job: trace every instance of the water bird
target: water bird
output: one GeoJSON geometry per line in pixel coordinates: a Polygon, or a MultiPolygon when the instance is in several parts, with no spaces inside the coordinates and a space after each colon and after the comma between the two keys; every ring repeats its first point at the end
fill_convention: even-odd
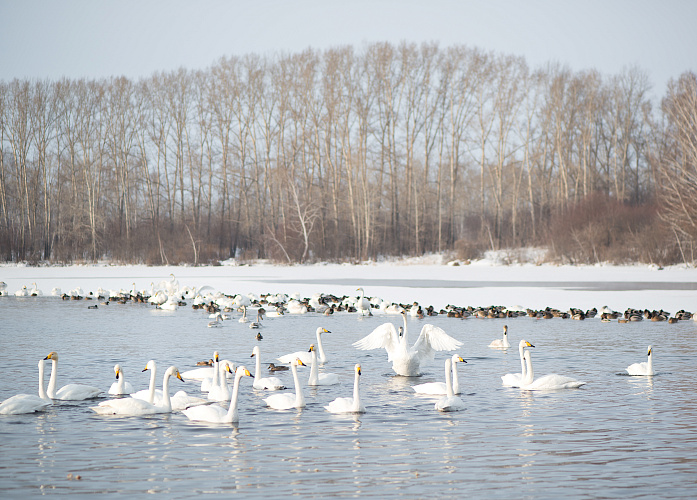
{"type": "MultiPolygon", "coordinates": [[[[447,381],[445,382],[434,382],[419,384],[412,387],[416,393],[435,395],[447,394],[447,381]]],[[[451,358],[451,365],[452,389],[454,394],[460,394],[459,379],[457,369],[457,363],[460,362],[467,363],[460,355],[454,354],[451,358]]]]}
{"type": "Polygon", "coordinates": [[[114,395],[127,395],[135,392],[130,382],[126,381],[122,370],[119,364],[114,365],[114,371],[116,375],[116,379],[117,381],[112,384],[108,392],[109,394],[114,395]]]}
{"type": "MultiPolygon", "coordinates": [[[[278,361],[286,364],[291,363],[297,359],[301,359],[306,366],[312,362],[312,356],[310,351],[298,351],[277,358],[278,361]]],[[[316,335],[317,345],[319,352],[318,357],[319,361],[323,364],[327,362],[327,358],[323,348],[321,335],[324,333],[332,333],[324,327],[318,327],[316,330],[316,335]]]]}
{"type": "Polygon", "coordinates": [[[338,397],[323,407],[331,413],[362,413],[366,411],[360,399],[359,384],[361,373],[361,364],[355,364],[354,369],[354,380],[353,397],[338,397]]]}
{"type": "Polygon", "coordinates": [[[510,347],[510,344],[507,335],[508,329],[507,325],[503,325],[503,334],[501,339],[496,339],[491,342],[488,347],[492,348],[501,349],[506,349],[510,347]]]}
{"type": "Polygon", "coordinates": [[[299,366],[307,366],[301,359],[297,358],[291,365],[291,368],[293,376],[295,389],[295,394],[289,393],[280,393],[271,395],[264,399],[264,400],[268,406],[274,409],[284,410],[294,408],[301,408],[305,407],[305,401],[301,384],[298,377],[297,368],[299,366]]]}
{"type": "Polygon", "coordinates": [[[263,390],[281,390],[287,388],[279,377],[261,377],[260,373],[261,369],[260,350],[259,346],[255,346],[250,357],[255,357],[255,367],[253,387],[254,389],[263,390]]]}
{"type": "Polygon", "coordinates": [[[274,363],[270,363],[268,366],[268,370],[273,372],[278,371],[286,371],[290,369],[289,366],[279,365],[275,365],[274,363]]]}
{"type": "Polygon", "coordinates": [[[406,314],[403,310],[401,314],[404,324],[398,333],[392,323],[385,323],[377,328],[370,334],[353,344],[357,349],[366,350],[384,348],[388,354],[388,361],[392,361],[392,368],[398,375],[407,376],[420,376],[420,366],[422,362],[433,359],[436,351],[443,351],[454,350],[462,346],[461,342],[446,334],[444,330],[431,324],[426,324],[422,327],[419,337],[413,346],[409,346],[406,314]]]}
{"type": "Polygon", "coordinates": [[[313,343],[308,351],[311,353],[311,366],[308,386],[326,386],[339,384],[340,381],[338,375],[334,373],[319,373],[318,365],[317,352],[313,343]]]}
{"type": "Polygon", "coordinates": [[[97,387],[81,384],[69,384],[62,387],[56,391],[57,381],[57,377],[58,355],[54,350],[43,359],[52,361],[52,369],[47,392],[48,396],[52,399],[67,400],[82,400],[94,398],[100,395],[103,391],[97,387]]]}
{"type": "Polygon", "coordinates": [[[173,376],[183,381],[180,373],[176,366],[170,366],[165,373],[163,380],[163,387],[162,391],[163,397],[162,405],[156,405],[147,401],[133,397],[108,400],[99,403],[98,406],[90,407],[94,412],[103,415],[108,415],[112,414],[136,416],[160,413],[168,413],[172,412],[172,406],[169,394],[169,379],[173,376]]]}
{"type": "MultiPolygon", "coordinates": [[[[163,390],[155,388],[157,370],[157,366],[155,360],[149,360],[142,372],[151,371],[149,389],[136,392],[131,394],[131,398],[139,399],[157,406],[162,406],[164,402],[163,390]]],[[[181,410],[195,405],[209,404],[208,400],[194,396],[190,396],[185,391],[180,390],[170,397],[171,406],[173,411],[181,410]]]]}
{"type": "Polygon", "coordinates": [[[231,423],[239,421],[238,401],[239,387],[242,377],[251,377],[251,373],[243,366],[236,368],[232,392],[230,397],[229,408],[226,410],[222,407],[216,404],[204,406],[198,406],[182,410],[182,412],[189,420],[216,423],[231,423]]]}
{"type": "Polygon", "coordinates": [[[452,361],[451,358],[446,358],[445,363],[446,392],[445,396],[435,403],[434,408],[439,411],[446,412],[460,411],[465,409],[465,405],[461,398],[455,395],[453,389],[451,378],[451,374],[452,370],[451,365],[452,361]]]}
{"type": "Polygon", "coordinates": [[[502,378],[502,386],[513,387],[519,387],[525,377],[526,373],[526,362],[524,358],[524,351],[526,347],[536,347],[529,342],[523,339],[519,343],[519,353],[521,365],[521,373],[513,373],[505,374],[502,378]]]}
{"type": "Polygon", "coordinates": [[[524,351],[524,358],[526,362],[526,373],[519,388],[526,390],[551,390],[577,388],[587,383],[585,382],[576,380],[570,377],[554,374],[550,374],[534,379],[534,374],[530,351],[524,351]]]}
{"type": "Polygon", "coordinates": [[[652,346],[648,346],[648,358],[646,362],[642,362],[634,363],[628,366],[626,370],[629,375],[636,376],[652,376],[655,374],[653,366],[652,346]]]}

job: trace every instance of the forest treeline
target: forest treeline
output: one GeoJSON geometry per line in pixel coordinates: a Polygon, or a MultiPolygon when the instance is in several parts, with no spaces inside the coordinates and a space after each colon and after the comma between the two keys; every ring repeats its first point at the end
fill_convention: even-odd
{"type": "Polygon", "coordinates": [[[206,70],[160,73],[135,81],[120,76],[106,79],[18,80],[0,83],[0,260],[68,262],[103,259],[153,264],[210,263],[231,257],[242,259],[268,258],[283,262],[344,261],[452,250],[461,258],[474,258],[487,249],[546,246],[553,258],[564,262],[635,261],[663,264],[697,261],[697,77],[690,71],[671,81],[660,103],[653,103],[648,75],[636,66],[608,76],[593,70],[575,72],[557,63],[530,69],[524,59],[463,46],[403,43],[371,43],[359,51],[349,46],[322,51],[223,58],[206,70]]]}

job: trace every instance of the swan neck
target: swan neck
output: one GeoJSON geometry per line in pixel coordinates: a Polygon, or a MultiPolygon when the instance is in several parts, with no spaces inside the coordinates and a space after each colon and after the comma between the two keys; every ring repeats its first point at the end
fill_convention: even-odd
{"type": "Polygon", "coordinates": [[[52,368],[47,391],[48,397],[52,399],[56,397],[57,375],[57,360],[52,358],[52,368]]]}
{"type": "Polygon", "coordinates": [[[299,407],[303,406],[304,402],[304,398],[297,371],[297,365],[293,363],[291,367],[292,369],[293,375],[296,394],[295,407],[299,407]]]}
{"type": "Polygon", "coordinates": [[[523,385],[527,385],[531,384],[534,378],[534,373],[530,354],[528,351],[528,355],[525,360],[526,362],[526,372],[524,375],[523,385]]]}
{"type": "Polygon", "coordinates": [[[243,374],[236,374],[235,378],[228,411],[226,415],[226,421],[231,422],[239,420],[238,415],[238,402],[239,384],[243,374]]]}
{"type": "Polygon", "coordinates": [[[168,410],[171,410],[171,403],[169,393],[169,387],[170,373],[166,372],[163,379],[163,407],[168,410]]]}
{"type": "Polygon", "coordinates": [[[313,349],[311,354],[312,358],[312,362],[310,371],[310,375],[308,385],[318,385],[318,378],[319,380],[318,371],[318,360],[316,351],[313,349]]]}
{"type": "Polygon", "coordinates": [[[524,358],[524,347],[523,345],[519,345],[519,351],[521,366],[521,377],[524,378],[526,374],[526,362],[524,358]]]}
{"type": "Polygon", "coordinates": [[[148,401],[150,404],[154,404],[155,389],[156,379],[156,366],[151,369],[150,381],[149,386],[149,396],[148,401]]]}
{"type": "Polygon", "coordinates": [[[317,338],[317,345],[319,352],[319,359],[321,363],[325,363],[326,361],[326,356],[323,348],[321,336],[320,332],[317,332],[316,336],[317,338]]]}
{"type": "Polygon", "coordinates": [[[446,388],[447,397],[453,397],[454,395],[451,378],[451,360],[446,358],[445,365],[446,388]]]}
{"type": "Polygon", "coordinates": [[[216,387],[220,385],[219,383],[220,371],[220,364],[217,358],[214,362],[214,368],[211,386],[216,387]]]}
{"type": "Polygon", "coordinates": [[[360,376],[357,370],[355,373],[354,379],[353,400],[354,406],[354,410],[358,410],[360,406],[359,387],[360,376]]]}
{"type": "Polygon", "coordinates": [[[45,365],[45,361],[41,360],[38,367],[39,369],[39,397],[44,400],[51,400],[47,395],[44,385],[45,365]]]}
{"type": "Polygon", "coordinates": [[[452,376],[452,386],[453,392],[454,394],[458,394],[460,393],[459,386],[459,380],[457,367],[457,363],[453,361],[451,370],[452,376]]]}
{"type": "MultiPolygon", "coordinates": [[[[260,376],[261,365],[260,356],[259,352],[256,349],[254,353],[255,355],[255,368],[254,381],[255,383],[259,380],[260,376]]],[[[235,380],[235,385],[237,382],[237,377],[235,380]]]]}

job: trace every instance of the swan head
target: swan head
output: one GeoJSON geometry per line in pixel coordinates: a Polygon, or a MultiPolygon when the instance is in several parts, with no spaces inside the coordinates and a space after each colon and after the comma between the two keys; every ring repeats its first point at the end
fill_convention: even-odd
{"type": "Polygon", "coordinates": [[[167,370],[166,375],[169,376],[174,376],[183,382],[184,381],[177,367],[176,366],[172,366],[167,370]]]}
{"type": "Polygon", "coordinates": [[[296,359],[295,364],[298,366],[307,366],[301,359],[297,358],[296,359]]]}
{"type": "Polygon", "coordinates": [[[156,366],[156,362],[153,360],[149,360],[146,365],[146,367],[141,371],[144,372],[150,370],[155,370],[156,366]]]}
{"type": "Polygon", "coordinates": [[[250,357],[254,357],[260,354],[260,350],[258,346],[255,346],[253,349],[253,351],[250,357]]]}
{"type": "Polygon", "coordinates": [[[235,373],[236,377],[240,377],[244,376],[251,377],[252,375],[249,370],[245,367],[243,366],[239,366],[235,371],[235,373]]]}
{"type": "Polygon", "coordinates": [[[453,363],[460,362],[467,363],[467,361],[459,355],[456,354],[452,356],[452,361],[453,363]]]}
{"type": "Polygon", "coordinates": [[[403,328],[401,325],[398,330],[398,336],[401,337],[403,336],[403,328]]]}
{"type": "Polygon", "coordinates": [[[357,363],[356,365],[355,363],[355,371],[360,377],[361,373],[361,365],[357,363]]]}
{"type": "Polygon", "coordinates": [[[114,367],[114,371],[116,375],[116,379],[118,379],[120,374],[122,374],[121,368],[119,364],[116,364],[114,367]]]}
{"type": "Polygon", "coordinates": [[[507,336],[507,332],[508,328],[507,325],[504,325],[503,328],[503,335],[506,336],[507,336]]]}
{"type": "Polygon", "coordinates": [[[315,346],[316,345],[312,344],[309,349],[308,352],[312,352],[315,351],[315,346]]]}
{"type": "Polygon", "coordinates": [[[316,331],[316,332],[318,335],[322,333],[331,333],[331,331],[327,330],[328,329],[322,327],[318,327],[316,331]]]}
{"type": "Polygon", "coordinates": [[[534,348],[535,346],[529,342],[525,340],[521,340],[519,344],[519,345],[521,348],[528,347],[532,347],[534,348]]]}
{"type": "Polygon", "coordinates": [[[227,371],[229,373],[235,373],[236,371],[236,365],[232,362],[229,360],[223,360],[221,363],[223,370],[227,371]]]}
{"type": "Polygon", "coordinates": [[[652,346],[650,346],[652,345],[648,346],[648,351],[647,355],[650,356],[652,355],[652,346]]]}
{"type": "Polygon", "coordinates": [[[214,354],[214,362],[219,362],[219,355],[218,351],[215,351],[214,354]]]}
{"type": "Polygon", "coordinates": [[[51,352],[43,359],[47,360],[49,359],[54,361],[58,361],[58,354],[54,351],[51,352]]]}

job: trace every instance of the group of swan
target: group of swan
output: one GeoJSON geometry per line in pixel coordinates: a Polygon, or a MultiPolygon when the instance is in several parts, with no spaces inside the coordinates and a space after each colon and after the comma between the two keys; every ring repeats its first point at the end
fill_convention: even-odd
{"type": "Polygon", "coordinates": [[[440,328],[430,324],[424,325],[416,342],[411,347],[408,342],[408,333],[406,313],[402,310],[401,314],[404,325],[397,331],[392,323],[385,323],[376,328],[367,336],[352,345],[358,349],[365,350],[384,348],[387,352],[389,361],[391,361],[394,372],[403,376],[418,376],[421,372],[420,366],[422,362],[434,359],[435,351],[445,351],[454,350],[462,346],[461,342],[448,335],[440,328]]]}

